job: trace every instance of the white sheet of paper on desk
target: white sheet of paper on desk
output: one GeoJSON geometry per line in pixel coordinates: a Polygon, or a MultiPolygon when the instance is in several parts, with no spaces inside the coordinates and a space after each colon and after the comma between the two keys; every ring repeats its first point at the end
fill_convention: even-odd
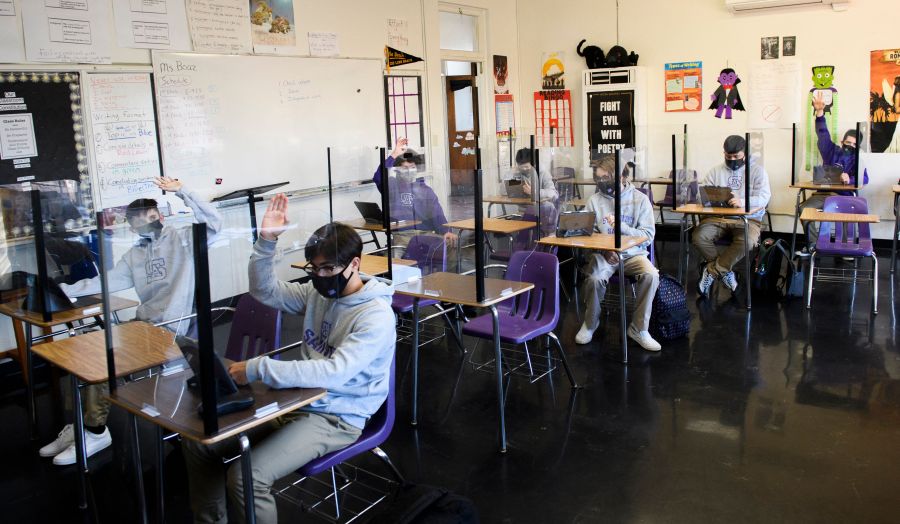
{"type": "Polygon", "coordinates": [[[435,297],[439,297],[440,296],[440,292],[439,291],[431,290],[424,290],[423,293],[427,296],[435,297]]]}
{"type": "Polygon", "coordinates": [[[262,418],[275,412],[279,409],[278,402],[273,402],[257,409],[254,415],[255,418],[262,418]]]}
{"type": "Polygon", "coordinates": [[[500,296],[505,296],[513,293],[513,289],[510,287],[504,289],[500,292],[500,296]]]}
{"type": "Polygon", "coordinates": [[[160,413],[154,406],[144,403],[141,412],[145,414],[150,417],[156,417],[160,415],[160,413]]]}

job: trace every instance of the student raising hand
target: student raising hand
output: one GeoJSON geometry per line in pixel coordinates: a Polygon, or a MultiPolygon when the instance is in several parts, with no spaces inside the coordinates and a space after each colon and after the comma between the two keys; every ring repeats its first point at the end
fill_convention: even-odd
{"type": "Polygon", "coordinates": [[[154,178],[154,182],[161,190],[165,191],[178,192],[184,186],[179,180],[173,179],[167,176],[162,177],[158,177],[154,178]]]}
{"type": "Polygon", "coordinates": [[[288,199],[283,193],[279,193],[270,200],[261,224],[260,235],[263,238],[270,241],[276,241],[278,236],[286,229],[289,223],[287,216],[287,211],[288,199]]]}
{"type": "Polygon", "coordinates": [[[818,93],[811,103],[816,113],[816,117],[820,117],[824,115],[825,102],[821,93],[818,93]]]}
{"type": "Polygon", "coordinates": [[[407,150],[408,144],[408,138],[399,138],[395,146],[391,152],[391,156],[395,159],[399,157],[407,150]]]}

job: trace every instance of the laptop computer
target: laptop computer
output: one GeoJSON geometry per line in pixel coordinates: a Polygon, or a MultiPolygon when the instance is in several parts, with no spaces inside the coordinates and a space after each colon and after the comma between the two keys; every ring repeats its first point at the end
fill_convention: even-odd
{"type": "Polygon", "coordinates": [[[813,183],[827,185],[838,185],[843,184],[841,177],[844,168],[839,164],[831,164],[829,165],[815,166],[813,170],[813,183]]]}
{"type": "Polygon", "coordinates": [[[705,207],[733,207],[727,202],[734,197],[731,188],[722,186],[700,186],[699,190],[700,202],[705,207]]]}
{"type": "Polygon", "coordinates": [[[514,179],[505,180],[506,195],[511,198],[526,198],[527,196],[523,188],[523,179],[514,179]]]}
{"type": "Polygon", "coordinates": [[[354,203],[362,216],[367,223],[379,224],[383,222],[383,213],[378,204],[373,202],[367,202],[355,201],[354,203]]]}
{"type": "MultiPolygon", "coordinates": [[[[239,394],[239,389],[237,385],[228,373],[223,361],[217,354],[213,353],[213,360],[214,374],[217,391],[217,411],[219,416],[251,407],[255,401],[251,395],[239,394]]],[[[200,352],[196,341],[188,337],[178,336],[175,341],[193,372],[194,376],[186,382],[191,387],[199,387],[200,367],[200,352]]],[[[198,408],[202,414],[202,403],[198,408]]]]}
{"type": "MultiPolygon", "coordinates": [[[[47,311],[53,313],[91,306],[102,303],[102,297],[95,295],[86,296],[72,299],[67,296],[53,279],[47,278],[47,311]]],[[[39,279],[37,275],[24,272],[14,272],[18,273],[13,280],[20,282],[27,288],[27,294],[22,305],[23,309],[34,312],[43,312],[42,304],[45,296],[40,292],[38,283],[39,279]]]]}
{"type": "Polygon", "coordinates": [[[596,216],[595,212],[590,211],[578,211],[576,212],[568,212],[559,214],[556,236],[561,238],[565,238],[579,236],[592,236],[596,216]]]}

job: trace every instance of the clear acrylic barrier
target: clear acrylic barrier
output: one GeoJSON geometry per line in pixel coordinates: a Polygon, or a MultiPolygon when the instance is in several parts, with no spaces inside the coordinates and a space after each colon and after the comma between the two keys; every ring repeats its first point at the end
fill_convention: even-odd
{"type": "MultiPolygon", "coordinates": [[[[331,147],[324,153],[330,155],[331,168],[329,193],[330,203],[326,201],[326,206],[330,206],[334,221],[355,223],[366,218],[363,214],[363,209],[368,211],[370,220],[381,219],[379,215],[382,211],[382,200],[380,190],[380,167],[381,157],[380,148],[373,146],[353,146],[349,147],[331,147]],[[377,210],[371,206],[377,206],[377,210]]],[[[389,158],[390,150],[386,150],[385,156],[389,158]]]]}
{"type": "Polygon", "coordinates": [[[836,122],[826,114],[825,120],[816,122],[812,128],[808,129],[801,150],[803,161],[799,166],[797,179],[800,183],[825,186],[842,185],[853,185],[857,161],[856,149],[846,151],[842,150],[844,142],[853,142],[858,126],[864,137],[860,151],[865,154],[868,142],[863,131],[868,129],[868,122],[859,123],[841,120],[836,122]]]}

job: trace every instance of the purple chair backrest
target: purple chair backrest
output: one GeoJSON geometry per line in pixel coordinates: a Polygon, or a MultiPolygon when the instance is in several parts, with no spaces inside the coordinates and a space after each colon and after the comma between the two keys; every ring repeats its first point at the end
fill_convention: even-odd
{"type": "MultiPolygon", "coordinates": [[[[839,223],[823,222],[820,227],[818,243],[823,246],[829,244],[857,244],[861,240],[871,240],[870,228],[868,223],[839,223]]],[[[867,202],[864,197],[845,196],[830,196],[824,201],[823,212],[859,214],[868,214],[867,202]]]]}
{"type": "Polygon", "coordinates": [[[233,361],[243,361],[278,348],[280,344],[281,321],[282,315],[280,311],[260,303],[248,293],[241,297],[237,305],[233,320],[225,353],[225,357],[233,361]]]}
{"type": "Polygon", "coordinates": [[[435,272],[441,272],[446,271],[447,258],[446,253],[446,243],[442,236],[427,234],[421,234],[412,237],[402,258],[409,260],[415,260],[423,275],[425,275],[435,272]]]}
{"type": "Polygon", "coordinates": [[[533,283],[534,287],[530,292],[521,294],[498,305],[498,309],[501,313],[501,322],[503,314],[530,320],[546,322],[547,318],[552,318],[552,324],[554,329],[559,319],[559,261],[555,255],[538,251],[516,251],[510,258],[505,276],[507,280],[533,283]]]}

